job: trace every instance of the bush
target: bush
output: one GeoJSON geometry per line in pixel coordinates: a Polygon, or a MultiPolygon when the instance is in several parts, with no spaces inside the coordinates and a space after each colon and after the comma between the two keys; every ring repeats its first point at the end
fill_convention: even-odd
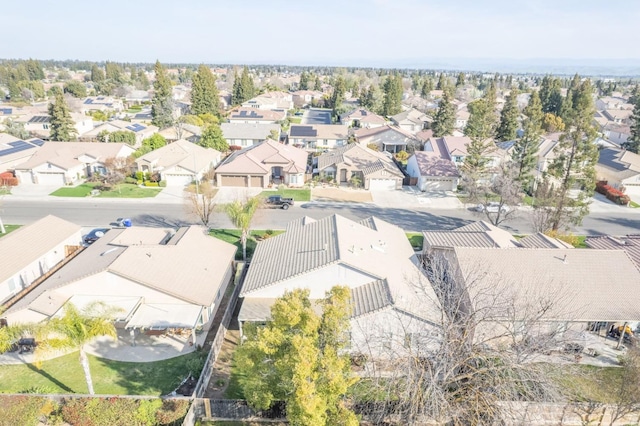
{"type": "Polygon", "coordinates": [[[167,185],[166,181],[160,181],[159,183],[158,181],[158,186],[160,187],[164,187],[163,188],[167,186],[167,185]]]}
{"type": "Polygon", "coordinates": [[[159,183],[157,182],[152,182],[147,180],[147,181],[144,182],[144,186],[147,187],[159,187],[159,183]]]}
{"type": "Polygon", "coordinates": [[[229,150],[233,152],[233,151],[237,151],[242,149],[242,147],[240,146],[235,145],[231,145],[230,147],[229,145],[229,150]]]}
{"type": "Polygon", "coordinates": [[[138,171],[135,173],[135,177],[137,181],[143,181],[144,179],[144,173],[142,171],[138,171]]]}
{"type": "Polygon", "coordinates": [[[620,205],[628,205],[631,200],[629,196],[618,190],[608,185],[606,181],[600,181],[596,183],[596,192],[600,193],[606,196],[606,198],[620,205]]]}
{"type": "Polygon", "coordinates": [[[127,177],[124,179],[124,183],[137,185],[139,181],[139,180],[133,177],[127,177]]]}
{"type": "Polygon", "coordinates": [[[0,173],[0,186],[17,186],[19,183],[17,178],[13,176],[14,175],[10,172],[3,172],[5,173],[0,173]]]}

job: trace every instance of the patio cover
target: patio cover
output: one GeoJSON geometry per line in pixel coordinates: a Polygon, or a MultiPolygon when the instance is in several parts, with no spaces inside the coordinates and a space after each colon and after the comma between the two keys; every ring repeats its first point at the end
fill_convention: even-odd
{"type": "Polygon", "coordinates": [[[199,306],[187,304],[142,304],[136,311],[126,326],[127,329],[134,328],[159,329],[170,328],[185,328],[192,329],[197,326],[203,308],[199,306]]]}
{"type": "MultiPolygon", "coordinates": [[[[101,302],[105,304],[107,309],[114,309],[112,319],[117,320],[124,320],[129,319],[141,302],[141,298],[134,296],[112,296],[90,295],[74,295],[65,303],[72,303],[78,310],[82,312],[92,304],[101,302]]],[[[54,316],[62,316],[64,312],[64,306],[58,310],[54,316]]],[[[98,305],[97,309],[102,309],[98,305]]]]}

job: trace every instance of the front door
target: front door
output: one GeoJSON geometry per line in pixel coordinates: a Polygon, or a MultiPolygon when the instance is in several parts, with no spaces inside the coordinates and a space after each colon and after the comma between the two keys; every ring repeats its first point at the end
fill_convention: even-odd
{"type": "Polygon", "coordinates": [[[340,182],[347,182],[347,170],[345,169],[341,169],[340,172],[340,182]]]}

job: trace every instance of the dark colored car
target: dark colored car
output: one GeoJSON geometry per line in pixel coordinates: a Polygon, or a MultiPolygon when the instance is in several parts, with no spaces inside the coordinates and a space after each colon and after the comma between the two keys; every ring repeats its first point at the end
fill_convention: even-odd
{"type": "Polygon", "coordinates": [[[86,235],[83,238],[83,242],[88,245],[91,244],[96,241],[104,235],[109,229],[107,228],[96,228],[91,231],[86,235]]]}
{"type": "Polygon", "coordinates": [[[294,204],[294,198],[285,198],[277,195],[275,196],[270,196],[266,199],[265,203],[267,207],[287,209],[294,204]]]}

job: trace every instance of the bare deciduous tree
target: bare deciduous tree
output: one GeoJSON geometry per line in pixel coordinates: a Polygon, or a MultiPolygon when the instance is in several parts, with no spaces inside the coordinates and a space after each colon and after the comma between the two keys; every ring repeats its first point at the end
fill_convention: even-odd
{"type": "Polygon", "coordinates": [[[185,189],[185,205],[189,213],[193,214],[201,221],[204,226],[208,227],[211,216],[215,209],[215,196],[217,193],[217,189],[209,181],[205,181],[197,185],[191,185],[185,189]]]}
{"type": "Polygon", "coordinates": [[[503,222],[516,216],[517,212],[517,207],[522,200],[521,184],[517,180],[517,175],[515,169],[508,164],[501,167],[495,177],[491,180],[484,181],[473,185],[469,185],[470,188],[474,188],[474,193],[470,194],[471,198],[477,200],[480,213],[484,215],[491,224],[498,226],[503,222]]]}

